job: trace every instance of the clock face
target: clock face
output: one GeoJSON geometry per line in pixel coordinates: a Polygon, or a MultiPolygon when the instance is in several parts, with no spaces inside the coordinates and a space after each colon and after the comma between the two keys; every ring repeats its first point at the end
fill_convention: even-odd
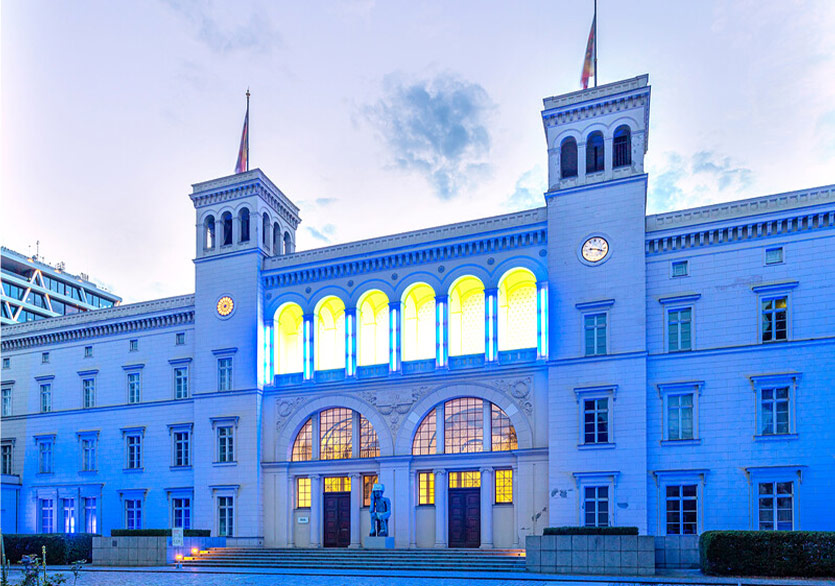
{"type": "Polygon", "coordinates": [[[219,315],[223,317],[229,316],[232,312],[234,308],[234,303],[231,297],[227,296],[223,296],[218,300],[216,308],[219,315]]]}
{"type": "Polygon", "coordinates": [[[594,236],[585,241],[582,247],[582,254],[584,259],[590,262],[598,262],[607,256],[609,249],[609,244],[605,238],[598,236],[594,236]]]}

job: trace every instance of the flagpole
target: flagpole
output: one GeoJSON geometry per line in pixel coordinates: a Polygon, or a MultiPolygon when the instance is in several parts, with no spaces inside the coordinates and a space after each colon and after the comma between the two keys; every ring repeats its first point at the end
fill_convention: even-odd
{"type": "MultiPolygon", "coordinates": [[[[246,147],[246,170],[249,171],[249,117],[249,110],[250,92],[248,87],[246,94],[247,104],[246,118],[247,122],[246,147]]],[[[595,77],[595,84],[596,82],[596,75],[595,77]]]]}
{"type": "Polygon", "coordinates": [[[598,40],[597,31],[597,0],[594,0],[594,41],[594,70],[595,88],[598,84],[598,67],[597,50],[598,52],[597,44],[598,40]]]}

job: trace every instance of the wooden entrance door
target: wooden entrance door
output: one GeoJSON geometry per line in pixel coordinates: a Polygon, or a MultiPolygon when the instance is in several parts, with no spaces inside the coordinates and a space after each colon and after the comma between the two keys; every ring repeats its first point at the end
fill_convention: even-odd
{"type": "Polygon", "coordinates": [[[323,504],[324,510],[324,530],[323,543],[324,547],[348,547],[350,543],[350,492],[329,492],[324,494],[323,504]]]}
{"type": "Polygon", "coordinates": [[[449,488],[448,525],[448,545],[452,548],[478,548],[480,544],[481,523],[480,518],[480,488],[449,488]]]}

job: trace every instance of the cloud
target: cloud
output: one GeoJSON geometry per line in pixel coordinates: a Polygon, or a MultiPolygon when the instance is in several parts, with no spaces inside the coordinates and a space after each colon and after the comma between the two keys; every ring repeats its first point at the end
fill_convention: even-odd
{"type": "Polygon", "coordinates": [[[490,137],[486,119],[493,106],[486,91],[479,85],[449,74],[439,74],[431,79],[409,81],[396,74],[389,74],[384,80],[384,96],[375,104],[366,106],[362,112],[366,120],[378,131],[390,150],[393,165],[404,170],[421,174],[429,181],[439,198],[447,200],[457,196],[462,187],[489,174],[492,169],[485,159],[490,150],[490,137]]]}
{"type": "Polygon", "coordinates": [[[743,167],[733,167],[730,157],[720,157],[711,151],[702,151],[693,155],[692,169],[694,174],[699,173],[704,173],[712,175],[716,178],[719,190],[723,191],[734,184],[740,189],[748,187],[751,183],[752,179],[752,173],[750,169],[743,167]]]}
{"type": "Polygon", "coordinates": [[[816,133],[820,138],[823,150],[831,154],[835,153],[835,109],[822,115],[818,120],[816,133]]]}
{"type": "Polygon", "coordinates": [[[541,165],[538,165],[525,172],[517,179],[514,192],[506,199],[503,205],[513,210],[518,210],[534,208],[543,206],[545,204],[543,195],[547,188],[545,175],[541,165]]]}
{"type": "Polygon", "coordinates": [[[316,205],[323,207],[325,207],[330,205],[338,201],[337,198],[331,198],[324,197],[320,198],[317,198],[315,201],[316,205]]]}
{"type": "Polygon", "coordinates": [[[315,227],[307,226],[306,228],[310,235],[316,239],[326,243],[331,243],[331,238],[334,234],[336,229],[334,225],[330,224],[326,224],[319,229],[313,228],[315,227]]]}

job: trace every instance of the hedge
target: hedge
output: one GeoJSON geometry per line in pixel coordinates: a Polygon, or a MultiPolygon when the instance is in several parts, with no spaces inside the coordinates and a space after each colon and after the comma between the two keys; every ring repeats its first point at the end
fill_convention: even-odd
{"type": "MultiPolygon", "coordinates": [[[[124,529],[114,529],[110,531],[112,537],[129,536],[172,536],[172,529],[138,529],[134,530],[124,529]]],[[[183,531],[185,537],[209,537],[211,534],[211,530],[187,529],[183,531]]]]}
{"type": "Polygon", "coordinates": [[[35,554],[42,557],[42,547],[46,547],[48,565],[66,565],[79,560],[91,561],[92,557],[92,534],[4,534],[3,539],[6,557],[10,563],[16,563],[20,561],[22,556],[35,554]]]}
{"type": "Polygon", "coordinates": [[[561,527],[549,527],[544,529],[543,535],[638,535],[639,531],[637,527],[590,527],[565,526],[561,527]]]}
{"type": "Polygon", "coordinates": [[[701,535],[699,544],[701,569],[703,573],[714,575],[798,577],[835,577],[835,532],[789,531],[707,531],[701,535]]]}

